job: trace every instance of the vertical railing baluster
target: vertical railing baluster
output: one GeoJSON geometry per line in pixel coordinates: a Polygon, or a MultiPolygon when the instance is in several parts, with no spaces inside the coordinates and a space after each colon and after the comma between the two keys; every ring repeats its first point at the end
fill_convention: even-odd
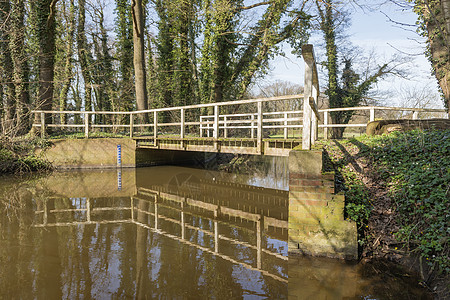
{"type": "Polygon", "coordinates": [[[203,123],[203,116],[200,116],[200,135],[198,136],[203,137],[203,126],[202,121],[203,123]]]}
{"type": "Polygon", "coordinates": [[[228,138],[228,134],[227,123],[227,116],[224,116],[224,138],[228,138]]]}
{"type": "Polygon", "coordinates": [[[40,113],[41,129],[41,138],[43,139],[45,138],[46,130],[45,125],[46,127],[45,122],[45,113],[43,112],[40,113]]]}
{"type": "Polygon", "coordinates": [[[84,123],[85,127],[84,125],[85,131],[85,138],[89,138],[89,115],[86,111],[84,114],[84,123]]]}
{"type": "Polygon", "coordinates": [[[214,107],[214,121],[213,136],[214,140],[215,138],[214,145],[216,151],[219,151],[219,144],[217,140],[219,136],[219,106],[216,104],[214,107]]]}
{"type": "Polygon", "coordinates": [[[374,121],[375,119],[375,109],[372,107],[370,110],[370,122],[374,121]]]}
{"type": "Polygon", "coordinates": [[[259,101],[257,103],[257,150],[261,155],[263,152],[263,145],[262,141],[263,135],[263,120],[262,103],[263,102],[259,101]]]}
{"type": "Polygon", "coordinates": [[[130,138],[133,138],[134,128],[134,114],[132,113],[130,113],[130,138]]]}
{"type": "Polygon", "coordinates": [[[153,127],[154,135],[153,133],[154,137],[154,146],[157,146],[158,130],[158,112],[156,111],[154,111],[154,117],[153,115],[154,119],[153,127]]]}
{"type": "Polygon", "coordinates": [[[253,113],[251,116],[251,124],[250,122],[251,126],[250,124],[251,132],[251,139],[254,139],[254,118],[255,120],[254,115],[253,113]]]}
{"type": "Polygon", "coordinates": [[[184,148],[185,146],[185,141],[184,143],[185,133],[185,110],[186,109],[182,108],[180,110],[181,120],[180,125],[180,129],[181,147],[184,148]]]}
{"type": "Polygon", "coordinates": [[[288,119],[288,114],[286,113],[284,113],[284,139],[287,139],[288,137],[288,130],[287,126],[288,124],[287,117],[288,119]]]}

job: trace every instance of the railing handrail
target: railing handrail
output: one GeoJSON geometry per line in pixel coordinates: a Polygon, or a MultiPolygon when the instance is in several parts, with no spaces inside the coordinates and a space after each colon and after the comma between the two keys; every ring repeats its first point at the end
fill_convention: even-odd
{"type": "MultiPolygon", "coordinates": [[[[378,110],[407,111],[420,112],[440,112],[445,113],[448,111],[444,109],[430,108],[413,108],[402,107],[372,106],[359,106],[357,107],[331,108],[321,109],[317,110],[321,113],[326,112],[342,111],[365,110],[369,110],[373,109],[378,110]]],[[[44,110],[32,110],[31,113],[36,113],[69,114],[108,114],[129,115],[143,113],[147,113],[161,110],[155,109],[151,110],[131,111],[130,112],[124,111],[115,111],[117,112],[109,111],[66,111],[44,110]]],[[[291,111],[269,112],[263,113],[263,115],[280,114],[287,113],[291,114],[300,113],[304,112],[301,110],[291,111]]],[[[225,115],[221,114],[220,117],[224,117],[253,115],[257,115],[257,113],[242,113],[240,114],[227,114],[225,115]]],[[[192,106],[181,106],[179,107],[175,107],[172,109],[179,109],[183,108],[186,109],[192,106]]],[[[213,115],[207,115],[199,117],[203,118],[210,118],[215,116],[213,115]]],[[[297,98],[291,98],[287,99],[277,99],[280,100],[284,100],[295,99],[297,98]]],[[[230,103],[228,102],[222,102],[217,105],[224,103],[230,103]]],[[[299,95],[289,95],[292,96],[301,96],[299,95]]],[[[213,106],[216,104],[211,104],[209,105],[213,106]]],[[[267,100],[270,101],[277,101],[275,100],[267,100]]]]}

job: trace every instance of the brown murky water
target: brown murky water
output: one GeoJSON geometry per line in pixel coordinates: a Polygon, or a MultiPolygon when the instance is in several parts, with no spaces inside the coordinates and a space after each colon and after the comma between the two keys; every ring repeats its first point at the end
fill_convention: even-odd
{"type": "Polygon", "coordinates": [[[147,299],[287,299],[334,299],[419,299],[425,295],[421,290],[402,281],[397,282],[399,290],[391,289],[386,293],[375,288],[377,282],[385,280],[380,276],[364,271],[359,267],[332,260],[287,258],[287,224],[288,198],[286,177],[261,174],[246,176],[179,167],[154,167],[116,171],[62,172],[34,179],[20,180],[4,177],[0,179],[0,299],[70,299],[75,298],[116,299],[130,298],[147,299]]]}

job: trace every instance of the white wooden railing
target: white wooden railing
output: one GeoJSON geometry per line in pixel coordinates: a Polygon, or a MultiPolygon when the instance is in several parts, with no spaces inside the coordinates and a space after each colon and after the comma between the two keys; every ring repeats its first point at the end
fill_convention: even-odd
{"type": "Polygon", "coordinates": [[[208,138],[213,140],[238,138],[254,140],[258,153],[262,153],[263,139],[269,130],[282,132],[283,138],[288,139],[290,130],[301,129],[302,149],[310,149],[318,137],[319,129],[323,129],[323,137],[327,139],[329,128],[346,127],[365,127],[368,121],[375,120],[377,111],[395,111],[412,112],[412,118],[418,118],[420,112],[446,114],[444,109],[429,109],[369,106],[344,108],[318,109],[319,83],[312,45],[304,45],[303,50],[303,55],[305,62],[305,73],[304,94],[265,98],[242,100],[214,103],[152,109],[143,111],[123,112],[65,111],[47,111],[35,110],[35,123],[33,127],[40,129],[41,136],[45,138],[46,128],[58,128],[64,130],[76,130],[80,128],[84,131],[84,135],[87,139],[94,130],[124,130],[129,132],[129,136],[133,138],[137,132],[145,132],[145,137],[154,139],[155,145],[158,139],[174,135],[181,140],[193,137],[198,138],[208,138]],[[369,112],[369,116],[361,124],[331,124],[330,113],[340,111],[369,112]],[[93,121],[93,117],[100,119],[110,118],[108,122],[97,124],[93,121]],[[50,116],[53,121],[48,125],[45,120],[50,116]],[[61,119],[67,120],[65,124],[56,122],[61,119]]]}

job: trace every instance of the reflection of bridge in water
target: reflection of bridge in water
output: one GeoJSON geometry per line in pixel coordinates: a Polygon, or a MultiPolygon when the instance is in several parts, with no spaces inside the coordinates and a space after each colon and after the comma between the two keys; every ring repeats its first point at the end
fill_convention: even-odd
{"type": "Polygon", "coordinates": [[[236,184],[200,179],[196,178],[192,179],[163,186],[137,187],[136,194],[131,197],[103,198],[70,198],[71,208],[59,207],[60,197],[49,197],[45,200],[38,201],[34,227],[55,227],[103,224],[133,224],[171,239],[251,270],[257,271],[278,281],[287,283],[287,263],[287,214],[288,192],[236,184]],[[228,254],[230,247],[238,249],[238,258],[228,254]],[[272,266],[285,266],[280,268],[272,266]]]}

